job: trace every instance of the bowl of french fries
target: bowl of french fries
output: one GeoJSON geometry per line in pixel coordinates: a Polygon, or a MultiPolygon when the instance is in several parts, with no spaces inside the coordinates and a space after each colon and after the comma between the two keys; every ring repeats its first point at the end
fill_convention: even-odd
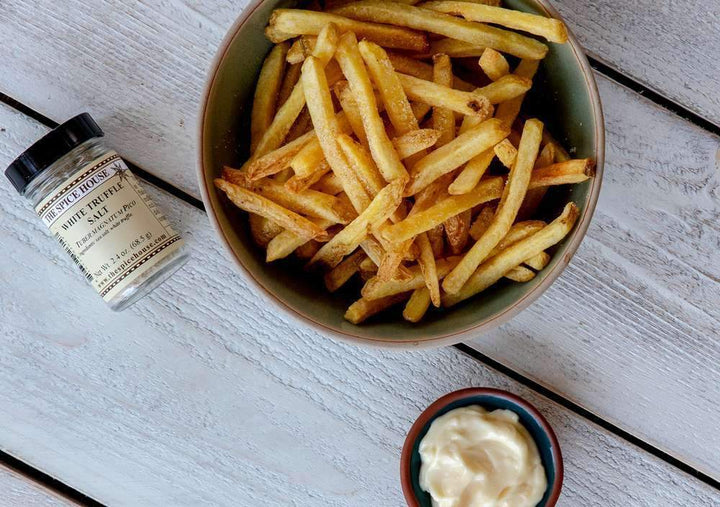
{"type": "Polygon", "coordinates": [[[303,3],[263,0],[247,8],[226,36],[212,67],[201,110],[199,181],[208,214],[228,252],[257,290],[293,317],[322,332],[356,343],[409,348],[455,343],[498,326],[528,306],[560,275],[579,245],[587,229],[599,195],[604,157],[604,124],[596,85],[585,55],[555,10],[542,0],[400,1],[367,0],[303,3]]]}

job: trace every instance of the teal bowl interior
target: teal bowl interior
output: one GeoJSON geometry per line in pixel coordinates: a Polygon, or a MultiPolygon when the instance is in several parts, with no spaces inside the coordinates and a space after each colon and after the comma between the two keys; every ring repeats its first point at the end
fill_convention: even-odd
{"type": "MultiPolygon", "coordinates": [[[[473,405],[479,405],[488,410],[505,409],[515,412],[536,443],[546,475],[548,486],[538,507],[553,506],[561,489],[563,478],[563,468],[560,448],[552,431],[544,420],[534,408],[514,395],[499,390],[489,389],[481,389],[486,392],[482,394],[471,394],[477,390],[470,388],[467,396],[462,396],[437,408],[419,430],[411,443],[405,445],[412,445],[410,450],[409,463],[404,461],[405,466],[409,466],[409,477],[413,496],[419,507],[432,507],[431,496],[419,486],[419,474],[421,462],[419,451],[419,446],[434,420],[453,409],[473,405]]],[[[403,470],[401,474],[407,473],[403,470]]]]}
{"type": "MultiPolygon", "coordinates": [[[[597,161],[596,177],[583,184],[553,188],[544,202],[555,204],[542,206],[537,217],[551,220],[559,214],[565,202],[572,199],[580,208],[580,219],[573,232],[552,250],[553,260],[532,281],[525,283],[506,283],[502,281],[483,293],[451,309],[430,311],[422,322],[414,325],[403,320],[399,310],[379,315],[357,327],[343,319],[344,311],[359,295],[359,285],[351,284],[334,294],[327,293],[320,278],[303,272],[298,261],[286,260],[266,265],[263,250],[255,246],[250,236],[246,216],[215,190],[212,180],[220,174],[224,165],[239,167],[248,156],[249,116],[256,78],[264,58],[271,46],[262,33],[273,8],[291,6],[296,3],[288,0],[266,0],[248,8],[229,33],[219,52],[208,83],[203,109],[201,113],[199,182],[209,216],[235,259],[253,281],[291,315],[321,330],[351,341],[405,347],[448,344],[497,326],[528,305],[544,291],[568,263],[586,230],[599,192],[602,173],[604,138],[602,114],[592,73],[580,49],[575,42],[563,45],[549,43],[549,53],[542,63],[524,110],[540,118],[555,138],[562,142],[574,157],[591,157],[597,161]]],[[[505,5],[515,9],[542,14],[548,9],[534,0],[506,0],[505,5]]]]}

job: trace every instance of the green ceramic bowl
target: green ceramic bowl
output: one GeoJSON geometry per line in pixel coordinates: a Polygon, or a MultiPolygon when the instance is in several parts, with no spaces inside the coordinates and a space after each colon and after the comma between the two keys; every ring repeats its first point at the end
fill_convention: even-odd
{"type": "MultiPolygon", "coordinates": [[[[411,324],[403,320],[399,311],[389,311],[357,327],[343,319],[344,311],[359,295],[358,285],[347,287],[332,295],[326,292],[320,278],[303,272],[299,263],[288,260],[266,265],[263,251],[255,246],[250,236],[246,217],[215,189],[212,182],[220,173],[224,165],[240,166],[247,156],[249,114],[256,79],[263,60],[272,44],[265,39],[263,31],[273,9],[296,5],[291,0],[261,0],[248,7],[232,27],[221,45],[211,69],[201,108],[199,131],[199,184],[208,215],[229,253],[248,279],[289,315],[325,334],[356,343],[405,348],[446,345],[474,337],[507,321],[539,297],[560,274],[577,249],[588,227],[600,191],[604,157],[604,126],[599,96],[593,74],[582,50],[571,34],[568,45],[549,44],[550,51],[542,63],[533,88],[526,101],[526,108],[545,122],[547,129],[577,157],[593,157],[597,163],[595,178],[583,184],[553,188],[544,202],[556,202],[541,209],[541,218],[552,219],[559,214],[565,202],[572,199],[580,209],[580,219],[571,234],[552,250],[552,262],[529,283],[500,283],[480,295],[450,309],[430,312],[421,323],[411,324]]],[[[542,0],[505,0],[506,7],[557,17],[558,13],[542,0]]]]}

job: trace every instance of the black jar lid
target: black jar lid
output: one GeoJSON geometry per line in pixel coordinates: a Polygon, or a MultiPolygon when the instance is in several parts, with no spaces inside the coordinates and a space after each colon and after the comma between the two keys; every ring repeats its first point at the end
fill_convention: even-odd
{"type": "Polygon", "coordinates": [[[16,159],[6,170],[5,174],[19,193],[23,194],[28,184],[36,177],[56,161],[78,146],[90,139],[105,135],[89,113],[82,113],[60,125],[36,142],[16,159]]]}

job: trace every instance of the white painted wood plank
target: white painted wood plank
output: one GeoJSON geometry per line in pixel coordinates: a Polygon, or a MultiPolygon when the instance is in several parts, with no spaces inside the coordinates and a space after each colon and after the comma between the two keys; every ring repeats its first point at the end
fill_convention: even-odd
{"type": "Polygon", "coordinates": [[[608,148],[602,192],[589,232],[570,266],[540,300],[507,325],[472,342],[472,346],[526,374],[715,477],[720,477],[720,452],[711,422],[720,416],[720,344],[717,338],[720,330],[718,246],[720,140],[650,104],[604,78],[599,81],[606,116],[608,148]]]}
{"type": "Polygon", "coordinates": [[[720,126],[720,96],[717,92],[717,82],[720,75],[720,30],[717,25],[720,18],[720,2],[697,0],[645,0],[633,1],[593,0],[552,0],[553,5],[558,9],[589,54],[709,120],[720,126]]]}
{"type": "MultiPolygon", "coordinates": [[[[150,296],[123,314],[111,314],[85,284],[24,203],[2,182],[0,197],[5,204],[0,219],[4,255],[0,259],[0,428],[0,446],[98,500],[117,505],[159,504],[188,505],[402,505],[398,474],[399,455],[406,430],[424,407],[444,392],[471,385],[495,386],[516,392],[538,406],[557,431],[565,457],[566,479],[561,505],[709,505],[720,501],[718,492],[453,349],[407,352],[355,348],[343,345],[289,323],[248,287],[221,251],[201,212],[156,190],[151,192],[186,236],[195,256],[189,265],[150,296]]],[[[0,165],[44,130],[19,114],[0,105],[0,165]]]]}
{"type": "Polygon", "coordinates": [[[0,507],[15,507],[19,506],[28,507],[54,507],[71,506],[75,504],[59,496],[42,486],[14,471],[0,465],[0,507]]]}

